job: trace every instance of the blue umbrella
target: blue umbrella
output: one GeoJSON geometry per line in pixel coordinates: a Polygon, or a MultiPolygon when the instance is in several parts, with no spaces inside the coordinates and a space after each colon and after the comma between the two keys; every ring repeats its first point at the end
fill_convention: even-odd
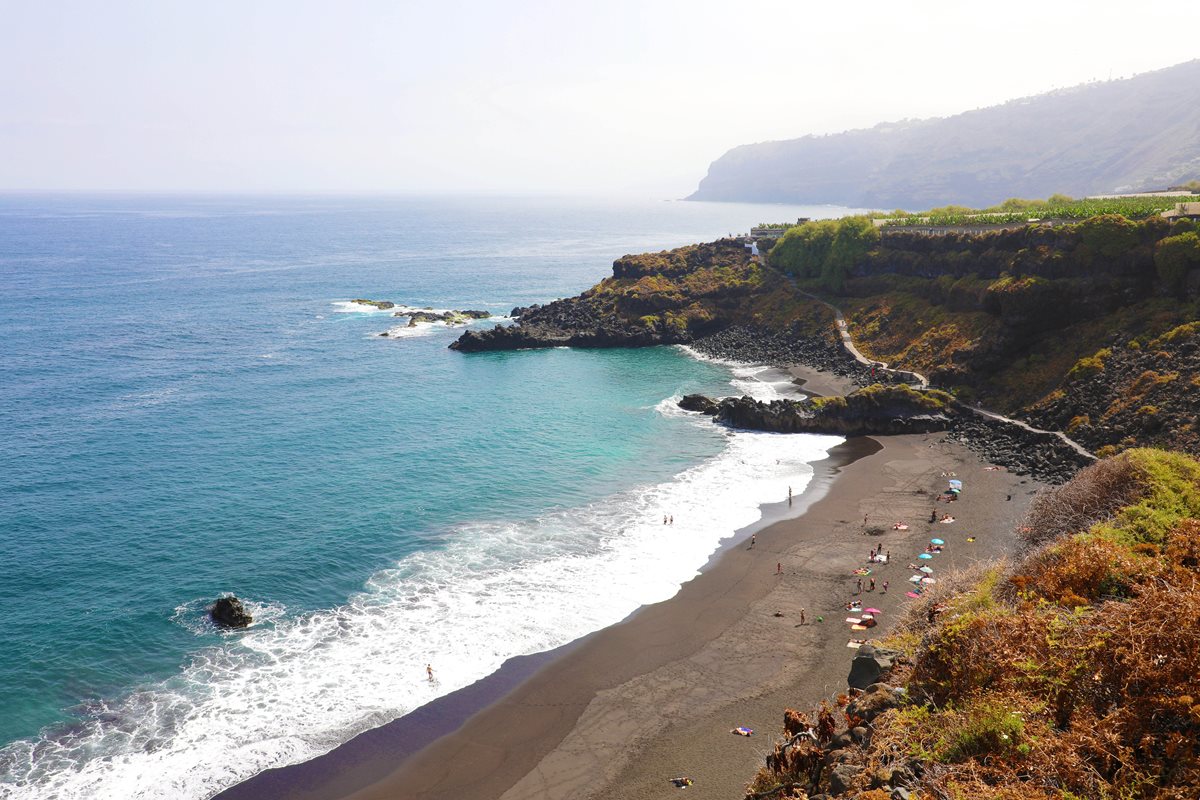
{"type": "Polygon", "coordinates": [[[923,559],[932,559],[932,555],[928,553],[922,553],[920,554],[919,554],[918,558],[923,559]]]}
{"type": "Polygon", "coordinates": [[[929,541],[934,545],[944,545],[945,543],[943,539],[937,538],[933,538],[929,541]]]}

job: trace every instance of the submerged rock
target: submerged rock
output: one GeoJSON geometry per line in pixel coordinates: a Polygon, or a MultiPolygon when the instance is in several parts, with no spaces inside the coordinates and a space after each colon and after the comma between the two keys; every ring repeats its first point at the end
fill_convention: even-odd
{"type": "Polygon", "coordinates": [[[213,622],[224,627],[237,628],[247,627],[253,621],[253,617],[247,612],[241,600],[234,596],[226,596],[218,599],[208,611],[213,622]]]}

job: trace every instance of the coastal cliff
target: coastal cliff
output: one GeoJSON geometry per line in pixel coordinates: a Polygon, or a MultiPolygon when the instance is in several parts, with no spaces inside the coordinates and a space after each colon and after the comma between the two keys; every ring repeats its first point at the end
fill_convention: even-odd
{"type": "Polygon", "coordinates": [[[713,162],[690,200],[833,203],[854,207],[917,208],[949,202],[985,206],[1008,197],[1043,197],[1057,191],[1080,195],[1160,188],[1200,178],[1200,142],[1195,133],[1200,123],[1200,59],[1127,79],[1082,85],[940,119],[896,121],[842,133],[744,145],[731,149],[713,162]]]}
{"type": "Polygon", "coordinates": [[[614,262],[612,276],[578,296],[520,310],[518,324],[465,333],[450,347],[465,352],[565,346],[582,347],[637,347],[666,344],[684,344],[737,323],[784,327],[799,313],[801,302],[789,283],[780,274],[760,264],[738,240],[726,239],[657,253],[624,256],[614,262]]]}

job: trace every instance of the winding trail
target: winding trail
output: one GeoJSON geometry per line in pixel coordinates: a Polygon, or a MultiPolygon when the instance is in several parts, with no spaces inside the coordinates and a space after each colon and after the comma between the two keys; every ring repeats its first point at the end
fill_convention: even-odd
{"type": "MultiPolygon", "coordinates": [[[[840,309],[820,297],[796,288],[797,292],[824,305],[833,311],[837,330],[844,349],[857,361],[878,371],[895,375],[916,388],[924,390],[930,388],[928,379],[923,375],[913,371],[890,368],[887,363],[868,358],[861,353],[853,343],[845,317],[840,309]]],[[[1034,427],[1023,421],[977,406],[963,404],[965,408],[983,417],[1015,426],[1031,433],[1056,437],[1066,445],[1085,458],[1096,460],[1097,456],[1060,431],[1045,430],[1034,427]]]]}

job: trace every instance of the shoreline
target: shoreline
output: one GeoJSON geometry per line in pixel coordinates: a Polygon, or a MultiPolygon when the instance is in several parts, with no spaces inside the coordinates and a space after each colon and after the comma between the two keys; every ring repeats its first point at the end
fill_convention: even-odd
{"type": "MultiPolygon", "coordinates": [[[[547,651],[510,658],[496,671],[470,685],[436,699],[386,724],[367,730],[321,756],[291,765],[269,769],[216,794],[213,800],[254,800],[267,797],[310,798],[340,798],[389,775],[418,753],[460,730],[472,717],[489,709],[550,665],[576,651],[606,631],[625,625],[659,603],[639,607],[623,620],[547,651]]],[[[846,441],[830,449],[828,457],[812,463],[814,473],[803,491],[795,497],[793,509],[790,513],[785,502],[763,504],[761,519],[742,528],[721,543],[698,572],[702,575],[715,567],[724,555],[762,530],[790,519],[799,519],[812,504],[829,491],[837,474],[846,466],[881,447],[874,440],[863,437],[846,441]]],[[[662,603],[670,603],[679,593],[662,603]]]]}
{"type": "MultiPolygon", "coordinates": [[[[739,532],[672,599],[640,608],[625,620],[546,653],[511,659],[493,675],[361,736],[312,761],[266,771],[217,795],[224,800],[286,796],[298,800],[363,800],[398,797],[563,798],[590,796],[637,797],[659,795],[666,779],[678,773],[694,776],[701,796],[731,796],[751,778],[786,706],[813,703],[844,687],[850,659],[841,605],[854,587],[849,571],[863,562],[872,542],[904,550],[929,532],[927,516],[941,471],[966,465],[978,484],[992,484],[1018,501],[992,505],[986,541],[1003,549],[1029,496],[1014,490],[1020,483],[1037,484],[1004,471],[982,472],[982,460],[941,435],[850,439],[814,465],[814,477],[798,499],[805,505],[799,516],[773,520],[766,505],[755,551],[743,546],[750,527],[739,532]],[[864,538],[860,515],[906,516],[911,531],[864,538]],[[764,734],[758,739],[730,742],[729,727],[747,724],[764,734]],[[808,625],[797,625],[800,607],[808,609],[808,625]],[[787,566],[782,576],[774,575],[776,561],[787,566]],[[681,753],[696,753],[690,764],[681,753]],[[671,745],[659,740],[670,732],[671,745]]],[[[908,574],[898,558],[880,571],[893,583],[891,593],[871,598],[886,611],[877,635],[896,617],[882,602],[899,605],[908,574]]],[[[836,389],[834,376],[803,370],[792,373],[808,392],[836,389]]],[[[994,554],[995,546],[967,545],[962,554],[994,554]]],[[[954,531],[937,530],[949,542],[954,531]]]]}

